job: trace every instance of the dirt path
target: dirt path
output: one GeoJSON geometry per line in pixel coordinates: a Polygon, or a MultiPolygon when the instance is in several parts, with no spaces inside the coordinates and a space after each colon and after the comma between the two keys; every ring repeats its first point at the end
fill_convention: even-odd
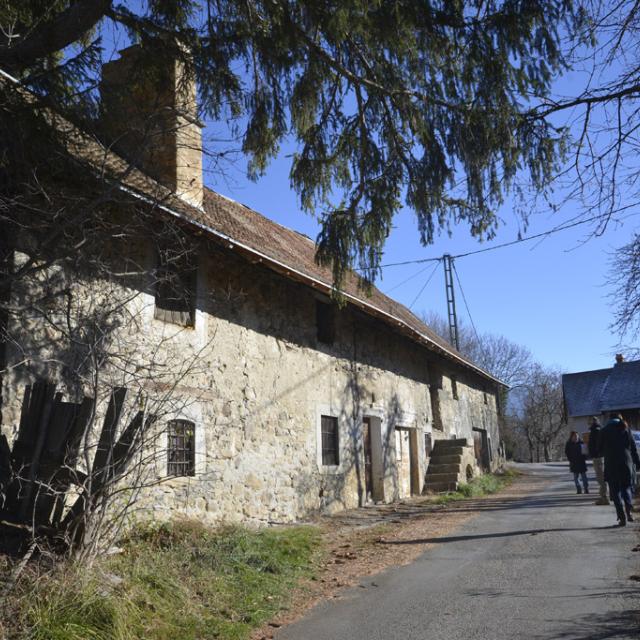
{"type": "Polygon", "coordinates": [[[422,497],[392,505],[384,505],[343,512],[334,516],[321,517],[314,524],[320,526],[327,551],[317,568],[315,578],[303,584],[294,594],[288,607],[275,618],[252,634],[251,640],[272,640],[277,629],[298,619],[321,600],[338,597],[343,588],[355,585],[364,577],[374,575],[391,566],[400,566],[410,563],[434,544],[427,540],[448,535],[479,513],[505,505],[523,495],[540,489],[548,480],[539,476],[521,475],[501,492],[488,496],[440,505],[435,504],[433,497],[422,497]],[[410,545],[394,544],[403,540],[426,540],[410,545]]]}

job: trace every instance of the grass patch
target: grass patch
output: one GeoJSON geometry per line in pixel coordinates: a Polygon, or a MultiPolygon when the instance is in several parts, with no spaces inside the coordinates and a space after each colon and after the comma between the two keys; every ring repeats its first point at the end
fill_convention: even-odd
{"type": "Polygon", "coordinates": [[[320,550],[320,535],[315,527],[294,527],[278,529],[251,530],[237,527],[214,531],[195,522],[182,522],[144,528],[134,533],[125,541],[123,554],[97,562],[91,572],[68,566],[34,581],[14,599],[21,611],[14,611],[14,625],[9,621],[7,631],[16,624],[14,637],[41,640],[240,640],[286,605],[289,594],[302,578],[312,574],[313,561],[320,550]]]}
{"type": "Polygon", "coordinates": [[[448,492],[435,498],[435,503],[440,504],[446,504],[457,501],[476,497],[480,497],[498,492],[513,482],[513,481],[519,474],[516,470],[510,469],[506,469],[500,472],[481,475],[473,479],[468,483],[459,485],[457,491],[453,492],[448,492]]]}

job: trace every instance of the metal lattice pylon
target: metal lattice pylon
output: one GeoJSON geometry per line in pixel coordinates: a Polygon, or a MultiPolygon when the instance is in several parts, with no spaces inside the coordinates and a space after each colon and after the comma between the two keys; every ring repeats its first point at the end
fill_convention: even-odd
{"type": "Polygon", "coordinates": [[[453,259],[450,254],[444,254],[443,258],[445,277],[445,287],[446,291],[450,341],[453,346],[459,350],[459,345],[458,328],[455,301],[455,296],[453,278],[453,259]]]}

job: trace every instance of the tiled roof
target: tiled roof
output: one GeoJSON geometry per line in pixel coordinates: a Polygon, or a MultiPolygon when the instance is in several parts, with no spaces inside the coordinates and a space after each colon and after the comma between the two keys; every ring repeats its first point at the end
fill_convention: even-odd
{"type": "MultiPolygon", "coordinates": [[[[319,266],[315,260],[316,244],[307,237],[280,225],[248,207],[228,199],[210,190],[206,190],[204,207],[206,216],[213,227],[222,231],[227,235],[254,248],[258,248],[271,257],[329,286],[333,283],[330,268],[319,266]]],[[[385,295],[374,287],[369,297],[358,287],[358,278],[353,272],[346,275],[342,291],[401,320],[414,329],[423,334],[443,349],[455,351],[451,345],[442,338],[404,306],[385,295]]],[[[457,357],[464,357],[456,351],[457,357]]]]}
{"type": "Polygon", "coordinates": [[[611,371],[606,385],[603,391],[601,399],[601,411],[610,411],[636,408],[640,407],[640,361],[630,361],[616,364],[611,371]]]}
{"type": "MultiPolygon", "coordinates": [[[[251,209],[206,188],[203,209],[192,206],[165,187],[141,171],[135,168],[92,136],[83,131],[59,115],[45,108],[44,112],[50,123],[62,136],[67,152],[75,159],[85,164],[104,178],[117,183],[124,191],[218,238],[223,238],[229,248],[236,246],[247,254],[254,254],[269,267],[278,266],[278,271],[286,276],[311,280],[330,291],[332,287],[332,271],[315,263],[315,243],[308,238],[276,223],[251,209]]],[[[470,369],[483,377],[500,384],[505,384],[461,354],[404,306],[385,295],[374,287],[368,296],[358,285],[358,275],[349,272],[341,289],[348,301],[407,334],[413,340],[470,369]]],[[[35,97],[18,87],[27,101],[36,101],[35,97]]],[[[17,82],[2,72],[0,80],[17,82]]]]}
{"type": "Polygon", "coordinates": [[[610,371],[608,368],[602,370],[598,370],[562,375],[562,382],[567,414],[570,416],[584,416],[597,414],[601,413],[599,408],[601,395],[610,371]]]}
{"type": "Polygon", "coordinates": [[[582,416],[595,415],[609,411],[640,408],[640,361],[618,363],[611,369],[596,370],[563,375],[562,380],[565,402],[568,416],[582,416]]]}

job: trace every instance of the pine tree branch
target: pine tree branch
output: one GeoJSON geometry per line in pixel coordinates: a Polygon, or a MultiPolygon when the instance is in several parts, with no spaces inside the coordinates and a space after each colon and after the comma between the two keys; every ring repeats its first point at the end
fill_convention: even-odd
{"type": "Polygon", "coordinates": [[[6,38],[0,46],[0,66],[13,70],[18,70],[27,68],[40,59],[57,52],[80,39],[102,19],[112,4],[112,0],[78,0],[52,20],[44,22],[23,40],[15,37],[11,38],[6,38]]]}
{"type": "Polygon", "coordinates": [[[572,108],[578,106],[590,106],[614,101],[622,98],[640,94],[640,83],[635,83],[620,90],[598,95],[585,95],[563,102],[546,102],[536,107],[528,112],[527,117],[534,119],[544,119],[554,113],[572,108]]]}
{"type": "Polygon", "coordinates": [[[354,73],[333,56],[313,38],[289,16],[289,23],[309,48],[316,54],[334,71],[356,86],[364,87],[381,95],[396,96],[408,96],[419,100],[425,103],[430,103],[447,109],[467,111],[467,105],[456,104],[441,100],[418,91],[407,89],[398,89],[385,86],[373,80],[354,73]]]}

